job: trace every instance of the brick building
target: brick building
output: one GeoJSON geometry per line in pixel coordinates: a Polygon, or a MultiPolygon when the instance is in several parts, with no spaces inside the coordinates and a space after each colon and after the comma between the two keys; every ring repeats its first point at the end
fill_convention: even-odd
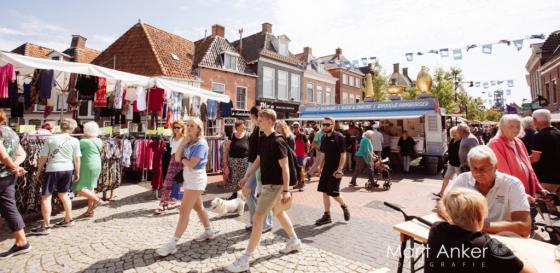
{"type": "Polygon", "coordinates": [[[336,87],[337,78],[333,77],[325,68],[325,65],[321,63],[313,56],[311,47],[305,47],[303,53],[297,54],[296,55],[303,64],[304,68],[303,97],[302,104],[333,104],[333,92],[336,87]]]}
{"type": "Polygon", "coordinates": [[[342,48],[337,48],[334,54],[318,58],[318,63],[324,63],[328,72],[337,79],[336,86],[336,93],[333,95],[334,99],[332,103],[341,104],[346,104],[359,102],[363,101],[363,90],[362,86],[364,79],[364,74],[359,69],[352,66],[350,61],[342,54],[342,48]]]}
{"type": "Polygon", "coordinates": [[[558,86],[560,78],[560,31],[555,31],[549,35],[547,39],[543,43],[531,44],[532,53],[526,65],[527,73],[526,77],[530,87],[532,99],[534,102],[539,100],[539,96],[545,99],[549,104],[543,107],[553,111],[553,120],[560,121],[560,95],[558,86]]]}
{"type": "Polygon", "coordinates": [[[249,119],[249,109],[256,104],[256,93],[257,75],[247,64],[244,58],[240,55],[238,50],[224,37],[225,29],[222,25],[212,25],[212,35],[195,42],[194,71],[200,78],[202,88],[227,95],[232,99],[233,107],[232,116],[238,118],[249,119]]]}
{"type": "Polygon", "coordinates": [[[285,35],[276,36],[272,34],[272,25],[269,23],[262,23],[262,31],[233,42],[233,44],[245,59],[250,68],[257,73],[258,77],[256,91],[257,89],[256,103],[262,108],[271,108],[276,110],[279,118],[297,117],[297,113],[302,100],[303,70],[300,65],[300,60],[293,55],[289,50],[290,39],[285,35]]]}

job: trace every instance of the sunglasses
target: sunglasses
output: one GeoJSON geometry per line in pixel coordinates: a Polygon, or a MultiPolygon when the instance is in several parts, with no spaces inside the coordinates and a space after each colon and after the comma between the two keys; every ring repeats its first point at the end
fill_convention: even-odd
{"type": "Polygon", "coordinates": [[[325,127],[329,127],[333,124],[327,123],[323,123],[322,126],[325,127]]]}
{"type": "Polygon", "coordinates": [[[173,127],[173,129],[182,129],[182,127],[173,127]]]}

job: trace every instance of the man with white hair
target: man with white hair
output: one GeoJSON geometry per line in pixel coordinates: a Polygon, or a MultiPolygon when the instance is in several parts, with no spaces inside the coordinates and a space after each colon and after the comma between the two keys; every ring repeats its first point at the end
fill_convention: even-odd
{"type": "Polygon", "coordinates": [[[560,171],[558,171],[558,165],[560,161],[560,130],[559,130],[551,125],[551,115],[549,110],[543,109],[535,110],[532,115],[535,127],[539,132],[535,134],[532,151],[531,160],[538,178],[544,188],[553,193],[560,194],[560,171]]]}
{"type": "Polygon", "coordinates": [[[477,138],[471,133],[468,124],[462,123],[457,126],[457,132],[461,138],[460,147],[459,146],[460,172],[469,172],[469,165],[467,161],[467,155],[471,149],[479,145],[477,138]]]}
{"type": "Polygon", "coordinates": [[[529,236],[531,231],[531,220],[529,204],[527,200],[523,183],[517,178],[497,171],[497,159],[493,151],[488,146],[477,146],[470,150],[467,157],[471,172],[463,173],[456,178],[451,188],[466,188],[479,191],[487,199],[488,205],[488,214],[482,231],[490,233],[512,232],[525,237],[529,236]]]}
{"type": "Polygon", "coordinates": [[[383,148],[382,144],[384,139],[383,140],[383,135],[378,131],[379,125],[378,123],[377,123],[373,125],[373,129],[372,132],[373,134],[371,142],[372,142],[373,148],[374,153],[379,157],[381,157],[382,150],[383,148]]]}

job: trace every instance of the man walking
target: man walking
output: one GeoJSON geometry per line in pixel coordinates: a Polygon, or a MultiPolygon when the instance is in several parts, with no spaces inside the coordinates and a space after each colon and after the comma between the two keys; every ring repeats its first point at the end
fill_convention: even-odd
{"type": "Polygon", "coordinates": [[[286,246],[280,252],[285,254],[300,250],[302,246],[302,242],[298,239],[290,219],[285,211],[290,208],[292,199],[289,189],[289,182],[290,178],[288,157],[288,146],[282,136],[274,132],[274,125],[276,121],[276,112],[270,108],[259,111],[258,118],[259,127],[263,133],[259,139],[258,154],[250,169],[240,182],[243,187],[247,182],[249,177],[253,175],[260,166],[261,172],[262,188],[253,219],[253,226],[247,249],[240,258],[233,263],[227,266],[226,269],[231,272],[241,272],[249,270],[249,261],[252,254],[259,245],[263,226],[263,221],[267,213],[272,211],[284,230],[290,238],[286,246]]]}
{"type": "Polygon", "coordinates": [[[340,204],[346,221],[349,221],[350,217],[350,213],[346,204],[340,195],[339,189],[341,180],[343,176],[343,170],[346,159],[344,137],[341,133],[334,131],[335,120],[330,117],[325,117],[323,121],[322,128],[324,135],[321,141],[320,151],[323,155],[320,164],[322,170],[318,187],[318,191],[323,193],[323,203],[325,211],[323,216],[316,221],[316,225],[324,225],[332,222],[330,211],[330,199],[331,197],[340,204]]]}
{"type": "Polygon", "coordinates": [[[534,166],[534,169],[541,184],[544,188],[553,193],[560,194],[560,171],[558,171],[558,165],[560,161],[560,130],[552,126],[551,125],[551,115],[549,110],[543,109],[539,109],[534,112],[532,116],[534,121],[534,125],[538,131],[535,135],[531,158],[531,162],[534,166]]]}
{"type": "Polygon", "coordinates": [[[475,147],[479,145],[477,138],[471,133],[468,124],[462,123],[457,126],[457,133],[460,135],[461,139],[459,150],[460,168],[461,173],[470,171],[468,163],[467,156],[470,150],[475,147]]]}

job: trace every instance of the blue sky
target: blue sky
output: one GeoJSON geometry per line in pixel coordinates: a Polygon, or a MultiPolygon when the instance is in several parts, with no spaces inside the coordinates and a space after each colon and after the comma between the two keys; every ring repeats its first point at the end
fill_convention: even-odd
{"type": "MultiPolygon", "coordinates": [[[[0,49],[10,50],[27,41],[61,50],[69,47],[71,34],[79,34],[88,38],[87,47],[102,50],[139,20],[194,41],[203,37],[205,29],[209,31],[212,24],[218,23],[226,26],[226,37],[231,41],[238,39],[238,29],[243,27],[245,36],[259,31],[263,22],[272,22],[274,34],[286,34],[291,39],[290,50],[299,54],[304,46],[311,46],[315,56],[331,55],[337,47],[342,47],[344,55],[351,59],[373,56],[377,57],[388,73],[392,72],[392,63],[400,62],[402,67],[409,67],[409,74],[414,78],[422,65],[427,65],[432,72],[437,67],[459,66],[463,71],[467,80],[482,81],[514,79],[516,83],[508,100],[520,103],[522,99],[530,97],[524,76],[526,72],[524,66],[530,54],[528,44],[539,40],[525,41],[524,49],[519,52],[513,46],[495,45],[491,55],[482,54],[480,47],[463,54],[463,61],[457,61],[432,55],[416,56],[413,62],[406,62],[405,53],[444,48],[464,47],[469,44],[480,44],[496,42],[502,39],[514,39],[537,33],[547,34],[560,28],[560,0],[537,0],[533,1],[511,0],[457,0],[453,1],[429,0],[346,0],[333,0],[312,1],[304,0],[237,0],[221,1],[217,0],[167,1],[124,0],[70,1],[66,0],[38,1],[19,0],[3,3],[3,14],[0,18],[0,49]]],[[[469,88],[468,93],[488,99],[482,88],[469,88]]]]}

